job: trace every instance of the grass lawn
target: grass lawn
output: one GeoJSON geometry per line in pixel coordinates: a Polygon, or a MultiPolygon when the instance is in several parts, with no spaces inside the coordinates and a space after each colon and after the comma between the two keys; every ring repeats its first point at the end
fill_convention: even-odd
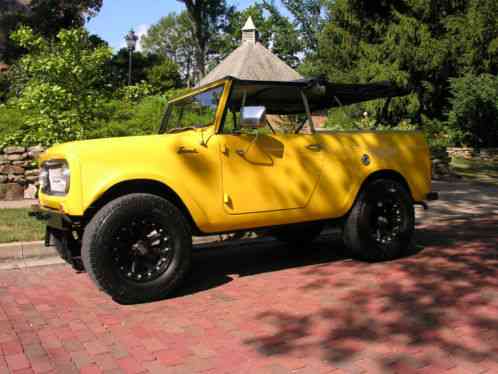
{"type": "Polygon", "coordinates": [[[489,182],[493,183],[498,184],[498,162],[486,162],[482,161],[468,160],[461,158],[453,158],[451,164],[454,171],[465,178],[471,179],[476,181],[485,182],[489,182]]]}
{"type": "Polygon", "coordinates": [[[0,209],[0,243],[6,243],[20,241],[35,241],[43,239],[45,230],[43,223],[42,223],[34,218],[28,216],[29,209],[25,208],[23,209],[0,209]]]}

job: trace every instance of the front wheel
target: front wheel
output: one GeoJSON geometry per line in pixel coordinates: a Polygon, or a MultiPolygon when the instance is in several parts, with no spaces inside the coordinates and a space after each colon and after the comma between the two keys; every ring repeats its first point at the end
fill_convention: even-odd
{"type": "Polygon", "coordinates": [[[189,269],[192,245],[192,239],[187,221],[181,212],[172,204],[163,198],[149,194],[134,193],[116,199],[104,206],[92,219],[85,230],[82,243],[82,257],[85,268],[92,279],[99,288],[111,296],[116,302],[128,304],[149,301],[167,296],[177,287],[189,269]]]}
{"type": "Polygon", "coordinates": [[[371,262],[391,260],[399,257],[408,251],[412,244],[414,229],[414,211],[412,199],[404,186],[397,181],[384,179],[379,179],[368,184],[361,192],[346,221],[343,233],[343,239],[346,246],[355,258],[371,262]]]}

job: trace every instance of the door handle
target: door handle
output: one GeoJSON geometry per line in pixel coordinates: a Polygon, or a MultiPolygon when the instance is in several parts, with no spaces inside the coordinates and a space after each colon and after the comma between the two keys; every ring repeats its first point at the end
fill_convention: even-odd
{"type": "Polygon", "coordinates": [[[311,144],[305,147],[308,149],[312,151],[318,151],[322,150],[322,145],[317,143],[315,144],[311,144]]]}
{"type": "Polygon", "coordinates": [[[188,148],[184,146],[180,146],[178,150],[177,151],[178,154],[196,154],[199,152],[194,148],[188,148]]]}

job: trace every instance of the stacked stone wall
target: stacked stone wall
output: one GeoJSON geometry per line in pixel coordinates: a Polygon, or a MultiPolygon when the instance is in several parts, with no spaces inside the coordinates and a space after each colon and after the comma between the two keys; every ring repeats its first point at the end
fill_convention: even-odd
{"type": "Polygon", "coordinates": [[[447,150],[450,157],[456,157],[463,158],[468,160],[485,161],[489,161],[498,162],[498,148],[481,148],[481,149],[466,147],[459,148],[453,147],[449,147],[447,150]]]}
{"type": "Polygon", "coordinates": [[[16,146],[9,146],[0,150],[0,200],[17,200],[25,198],[34,198],[36,194],[36,190],[38,185],[38,177],[39,171],[37,167],[36,159],[40,153],[44,151],[44,147],[36,146],[27,148],[16,146]]]}

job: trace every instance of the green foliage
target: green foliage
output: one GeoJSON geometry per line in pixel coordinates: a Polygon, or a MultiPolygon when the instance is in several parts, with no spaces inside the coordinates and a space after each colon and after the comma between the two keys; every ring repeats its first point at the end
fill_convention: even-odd
{"type": "Polygon", "coordinates": [[[6,73],[0,72],[0,104],[5,102],[7,100],[8,94],[10,87],[10,83],[8,77],[6,73]]]}
{"type": "Polygon", "coordinates": [[[227,55],[240,45],[242,36],[241,30],[247,20],[251,16],[258,30],[259,36],[259,41],[279,57],[292,67],[296,67],[299,63],[298,55],[303,49],[303,41],[298,32],[290,20],[281,13],[273,1],[257,2],[242,11],[236,11],[231,14],[225,34],[219,36],[219,47],[220,55],[216,62],[227,55]]]}
{"type": "Polygon", "coordinates": [[[0,3],[0,42],[3,37],[6,41],[6,49],[3,54],[0,49],[0,60],[10,63],[14,62],[26,51],[18,46],[14,41],[8,40],[8,35],[22,25],[26,25],[33,29],[35,33],[50,38],[55,37],[60,30],[65,29],[83,27],[86,20],[96,15],[102,6],[103,0],[29,0],[31,1],[2,0],[0,3]]]}
{"type": "Polygon", "coordinates": [[[291,12],[295,20],[295,25],[300,35],[304,40],[303,46],[304,50],[307,55],[315,55],[319,47],[318,39],[325,22],[324,14],[325,8],[324,6],[325,0],[282,0],[283,5],[291,12]]]}
{"type": "Polygon", "coordinates": [[[23,144],[49,144],[85,138],[85,127],[95,119],[103,106],[106,98],[99,89],[104,73],[104,66],[111,56],[111,50],[106,47],[93,48],[89,43],[87,32],[81,29],[63,30],[58,33],[56,41],[50,42],[37,35],[28,27],[23,27],[13,33],[12,39],[29,52],[18,62],[19,73],[16,79],[20,89],[19,96],[10,100],[8,104],[23,112],[25,119],[23,126],[11,139],[23,144]]]}
{"type": "Polygon", "coordinates": [[[235,9],[233,6],[228,6],[226,0],[177,0],[184,3],[189,17],[192,23],[193,38],[196,48],[195,59],[196,75],[199,78],[205,75],[208,60],[209,48],[209,44],[212,40],[216,39],[218,34],[223,32],[228,26],[228,20],[235,9]]]}
{"type": "Polygon", "coordinates": [[[180,77],[178,65],[169,59],[165,59],[162,63],[154,66],[148,69],[146,73],[148,83],[150,84],[154,92],[160,94],[165,92],[173,88],[178,88],[181,84],[181,77],[180,77]]]}
{"type": "Polygon", "coordinates": [[[161,96],[148,96],[137,102],[133,102],[122,100],[113,100],[107,103],[100,114],[99,119],[94,122],[86,135],[87,138],[99,138],[120,136],[143,135],[156,133],[159,127],[166,103],[166,98],[161,96]]]}
{"type": "Polygon", "coordinates": [[[452,97],[450,100],[452,108],[448,116],[448,120],[449,128],[453,130],[454,141],[458,144],[479,147],[494,147],[498,146],[498,77],[488,74],[483,74],[476,76],[472,74],[468,74],[460,78],[450,80],[452,97]]]}
{"type": "Polygon", "coordinates": [[[140,101],[144,98],[151,95],[153,91],[151,85],[145,82],[141,82],[141,83],[129,86],[125,86],[118,90],[116,94],[116,98],[124,101],[124,104],[136,102],[140,101]]]}
{"type": "Polygon", "coordinates": [[[414,88],[414,95],[393,102],[387,115],[388,122],[394,124],[404,117],[423,125],[423,117],[444,121],[449,108],[449,78],[460,76],[469,71],[483,73],[497,74],[498,23],[495,16],[498,9],[498,3],[494,0],[476,0],[443,2],[432,0],[418,0],[371,2],[355,0],[337,0],[330,2],[327,17],[330,21],[326,23],[320,35],[318,56],[306,67],[308,71],[323,72],[333,81],[352,82],[368,82],[376,80],[390,80],[401,85],[408,84],[414,88]]]}
{"type": "MultiPolygon", "coordinates": [[[[128,84],[129,60],[129,52],[126,48],[122,48],[115,54],[114,54],[110,60],[106,62],[105,73],[102,82],[105,82],[112,91],[116,90],[128,84]]],[[[132,74],[131,78],[132,84],[138,83],[147,80],[147,71],[153,67],[163,62],[164,58],[158,54],[152,53],[148,53],[146,54],[135,50],[132,54],[132,74]]]]}
{"type": "Polygon", "coordinates": [[[23,113],[16,108],[10,105],[6,104],[0,104],[0,149],[1,147],[2,136],[3,137],[9,136],[19,131],[22,127],[25,121],[25,117],[23,113]]]}
{"type": "Polygon", "coordinates": [[[146,34],[141,39],[141,43],[145,52],[151,54],[156,54],[167,60],[171,60],[179,66],[179,72],[183,81],[185,81],[187,86],[193,85],[194,69],[194,57],[197,52],[192,29],[192,23],[186,11],[179,14],[171,13],[160,19],[158,23],[150,27],[146,34]]]}

